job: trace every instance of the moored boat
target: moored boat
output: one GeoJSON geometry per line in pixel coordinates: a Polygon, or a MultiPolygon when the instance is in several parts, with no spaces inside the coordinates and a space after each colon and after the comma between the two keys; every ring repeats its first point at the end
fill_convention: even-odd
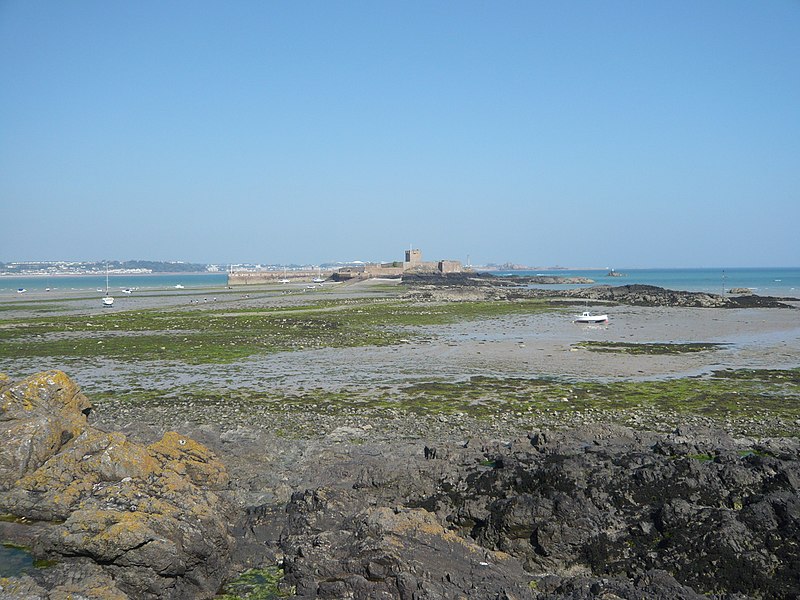
{"type": "Polygon", "coordinates": [[[110,295],[109,290],[108,265],[106,261],[106,285],[105,294],[102,298],[102,303],[103,307],[112,307],[114,303],[114,298],[110,295]]]}
{"type": "Polygon", "coordinates": [[[589,324],[608,323],[608,314],[598,315],[592,315],[589,311],[585,311],[573,321],[576,323],[589,324]]]}

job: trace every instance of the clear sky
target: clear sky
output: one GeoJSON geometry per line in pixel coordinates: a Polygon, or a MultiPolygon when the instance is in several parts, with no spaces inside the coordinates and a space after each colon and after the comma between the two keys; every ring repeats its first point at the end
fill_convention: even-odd
{"type": "Polygon", "coordinates": [[[800,0],[555,1],[310,1],[0,0],[0,261],[133,259],[268,263],[398,259],[411,243],[427,258],[587,267],[800,266],[800,0]]]}

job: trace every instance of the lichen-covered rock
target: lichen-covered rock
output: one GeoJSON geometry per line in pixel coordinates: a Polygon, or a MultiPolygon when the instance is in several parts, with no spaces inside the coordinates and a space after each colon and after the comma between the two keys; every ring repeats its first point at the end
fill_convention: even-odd
{"type": "Polygon", "coordinates": [[[68,562],[60,563],[50,567],[43,573],[38,576],[39,582],[29,575],[23,575],[18,577],[0,578],[0,600],[134,600],[119,589],[113,579],[101,566],[82,559],[75,559],[68,562]]]}
{"type": "Polygon", "coordinates": [[[232,508],[216,493],[229,483],[223,464],[204,446],[175,432],[167,432],[160,441],[146,447],[133,442],[121,433],[108,433],[87,425],[86,416],[91,406],[75,384],[62,372],[52,371],[33,376],[17,384],[1,381],[4,439],[0,456],[0,511],[29,519],[54,522],[50,527],[38,528],[32,545],[38,554],[63,560],[79,556],[100,567],[118,594],[140,598],[200,598],[213,596],[226,573],[232,542],[227,530],[232,508]]]}
{"type": "Polygon", "coordinates": [[[14,384],[6,378],[0,381],[0,439],[8,442],[0,445],[0,490],[6,490],[25,474],[38,468],[84,428],[91,405],[73,381],[61,371],[48,371],[14,384]]]}

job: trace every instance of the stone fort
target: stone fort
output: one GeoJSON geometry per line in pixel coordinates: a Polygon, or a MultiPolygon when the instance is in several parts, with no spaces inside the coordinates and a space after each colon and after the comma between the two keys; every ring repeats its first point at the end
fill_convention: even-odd
{"type": "MultiPolygon", "coordinates": [[[[463,271],[462,262],[455,260],[423,261],[421,249],[410,249],[405,251],[404,260],[385,263],[365,263],[361,265],[343,267],[338,269],[321,272],[327,278],[340,281],[380,278],[400,278],[405,273],[424,273],[437,274],[459,273],[463,271]]],[[[228,285],[250,285],[270,283],[274,283],[285,278],[294,282],[311,281],[320,275],[319,270],[295,270],[286,272],[278,271],[245,271],[229,272],[228,277],[228,285]]]]}

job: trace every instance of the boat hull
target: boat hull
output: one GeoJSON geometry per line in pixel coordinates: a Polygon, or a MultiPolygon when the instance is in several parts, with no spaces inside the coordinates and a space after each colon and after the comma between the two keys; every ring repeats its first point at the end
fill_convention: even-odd
{"type": "Polygon", "coordinates": [[[608,323],[608,315],[593,315],[588,312],[584,312],[573,321],[576,323],[589,324],[593,324],[608,323]]]}

